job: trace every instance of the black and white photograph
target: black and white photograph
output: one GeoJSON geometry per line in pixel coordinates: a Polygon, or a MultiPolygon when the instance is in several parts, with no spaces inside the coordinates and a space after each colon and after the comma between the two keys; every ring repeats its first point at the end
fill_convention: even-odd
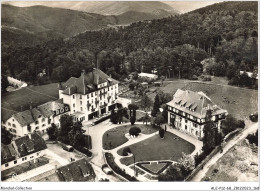
{"type": "MultiPolygon", "coordinates": [[[[91,182],[95,182],[93,186],[100,184],[105,185],[103,189],[108,189],[110,185],[118,185],[122,182],[129,186],[138,182],[163,185],[167,183],[180,184],[197,183],[196,190],[203,190],[199,185],[208,184],[207,190],[259,190],[258,161],[258,1],[19,1],[1,1],[1,184],[9,186],[13,184],[24,185],[37,182],[41,185],[39,189],[47,189],[48,183],[63,182],[63,191],[69,184],[77,182],[82,185],[76,189],[87,189],[91,182]],[[239,184],[236,188],[230,183],[239,184]]],[[[3,186],[2,190],[13,190],[3,186]]],[[[131,189],[123,185],[122,189],[131,189]]],[[[51,190],[60,190],[59,186],[51,190]]]]}

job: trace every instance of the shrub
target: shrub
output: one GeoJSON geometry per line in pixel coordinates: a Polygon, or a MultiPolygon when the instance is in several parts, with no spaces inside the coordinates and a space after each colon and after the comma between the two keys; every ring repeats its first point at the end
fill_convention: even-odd
{"type": "Polygon", "coordinates": [[[159,134],[161,138],[164,138],[165,131],[161,128],[159,131],[159,134]]]}
{"type": "Polygon", "coordinates": [[[141,133],[141,129],[137,127],[132,127],[131,129],[130,127],[129,134],[133,136],[137,136],[141,133]]]}
{"type": "Polygon", "coordinates": [[[133,124],[134,126],[134,124],[136,120],[134,116],[131,116],[130,121],[132,126],[133,124]]]}
{"type": "Polygon", "coordinates": [[[107,164],[103,164],[101,168],[102,170],[106,167],[108,167],[108,165],[107,164]]]}
{"type": "Polygon", "coordinates": [[[122,176],[128,180],[131,181],[139,181],[134,177],[133,177],[128,174],[126,174],[124,170],[123,170],[119,167],[117,165],[114,160],[114,158],[112,154],[110,153],[105,153],[105,157],[109,166],[113,171],[122,176]]]}
{"type": "Polygon", "coordinates": [[[123,156],[128,156],[129,153],[131,153],[131,151],[129,147],[125,147],[127,148],[124,148],[122,152],[123,156]]]}

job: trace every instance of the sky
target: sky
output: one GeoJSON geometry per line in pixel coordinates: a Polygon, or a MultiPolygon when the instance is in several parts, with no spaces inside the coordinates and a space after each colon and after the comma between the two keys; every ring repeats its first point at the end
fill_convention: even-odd
{"type": "MultiPolygon", "coordinates": [[[[210,5],[215,3],[222,2],[220,1],[161,1],[171,6],[176,9],[182,13],[188,12],[193,10],[199,8],[210,5]]],[[[73,10],[73,3],[75,4],[76,2],[69,1],[71,2],[65,1],[29,1],[1,1],[4,3],[9,2],[7,3],[15,6],[24,7],[36,5],[43,5],[51,7],[55,7],[66,8],[70,9],[71,7],[73,10]]],[[[89,1],[89,5],[93,5],[99,3],[96,1],[89,1]]]]}

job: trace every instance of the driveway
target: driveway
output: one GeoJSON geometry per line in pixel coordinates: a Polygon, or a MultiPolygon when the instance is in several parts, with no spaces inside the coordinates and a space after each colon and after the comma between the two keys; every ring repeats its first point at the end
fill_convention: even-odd
{"type": "Polygon", "coordinates": [[[191,181],[199,182],[205,175],[211,166],[215,164],[225,153],[229,151],[230,147],[231,148],[239,142],[244,139],[250,134],[255,133],[258,128],[258,123],[256,123],[252,125],[243,130],[240,134],[236,136],[228,142],[226,146],[223,148],[223,152],[221,154],[220,152],[213,156],[213,158],[207,162],[201,170],[195,175],[191,181]]]}

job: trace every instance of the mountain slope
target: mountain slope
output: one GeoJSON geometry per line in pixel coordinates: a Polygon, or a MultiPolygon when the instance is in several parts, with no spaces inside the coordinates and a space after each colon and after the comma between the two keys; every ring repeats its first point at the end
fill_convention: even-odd
{"type": "Polygon", "coordinates": [[[131,11],[141,12],[148,13],[153,13],[153,14],[158,10],[163,10],[173,15],[178,14],[180,12],[174,9],[170,6],[166,4],[161,2],[151,1],[115,1],[113,2],[98,2],[95,4],[90,5],[83,8],[82,9],[83,11],[101,14],[104,15],[118,15],[131,11]]]}

